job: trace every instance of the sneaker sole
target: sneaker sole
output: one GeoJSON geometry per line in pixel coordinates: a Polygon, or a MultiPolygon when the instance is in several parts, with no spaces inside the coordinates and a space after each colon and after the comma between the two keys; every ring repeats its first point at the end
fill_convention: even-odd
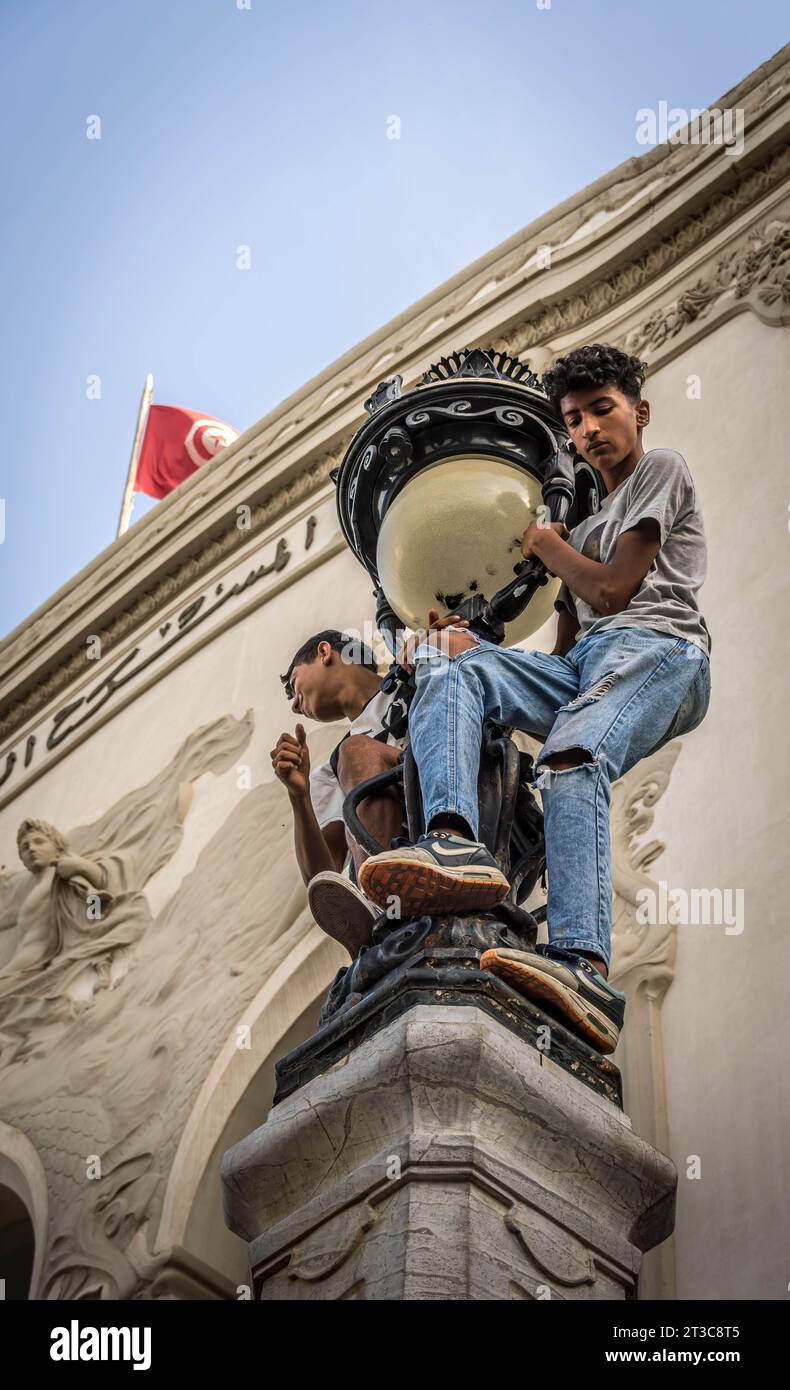
{"type": "Polygon", "coordinates": [[[615,1051],[619,1037],[619,1030],[601,1011],[557,980],[526,964],[504,958],[495,950],[488,950],[481,955],[479,966],[512,985],[531,1000],[538,1000],[552,1006],[566,1022],[597,1050],[604,1055],[615,1051]]]}
{"type": "Polygon", "coordinates": [[[385,909],[393,897],[400,899],[400,916],[431,911],[446,914],[456,911],[483,909],[499,902],[508,894],[510,886],[506,878],[497,870],[481,868],[472,872],[462,869],[451,869],[411,860],[393,860],[376,864],[364,862],[359,871],[360,885],[367,896],[385,909]]]}
{"type": "Polygon", "coordinates": [[[316,886],[314,893],[308,895],[309,908],[318,926],[328,935],[337,941],[346,949],[353,961],[362,946],[370,946],[372,941],[372,929],[378,916],[338,885],[324,883],[316,886]]]}

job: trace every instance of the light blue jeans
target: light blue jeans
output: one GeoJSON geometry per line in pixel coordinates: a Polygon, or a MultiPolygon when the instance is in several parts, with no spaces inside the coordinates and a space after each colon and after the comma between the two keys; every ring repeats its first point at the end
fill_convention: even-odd
{"type": "Polygon", "coordinates": [[[534,784],[541,792],[544,814],[548,885],[548,931],[551,944],[597,954],[609,965],[612,904],[609,811],[612,782],[672,738],[696,727],[704,718],[710,698],[709,657],[694,643],[652,630],[623,627],[585,636],[564,656],[502,648],[484,641],[452,658],[419,646],[415,660],[416,690],[409,712],[409,735],[420,778],[426,825],[442,812],[462,816],[478,836],[477,781],[484,719],[527,732],[546,742],[535,764],[534,784]],[[546,759],[572,749],[584,749],[590,760],[563,771],[546,766],[546,759]]]}

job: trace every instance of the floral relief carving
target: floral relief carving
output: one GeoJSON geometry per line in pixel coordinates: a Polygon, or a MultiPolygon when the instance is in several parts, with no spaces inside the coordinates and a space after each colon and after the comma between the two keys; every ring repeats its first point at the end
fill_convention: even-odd
{"type": "Polygon", "coordinates": [[[681,748],[681,740],[673,740],[641,763],[613,786],[611,810],[614,905],[612,933],[612,978],[619,978],[636,969],[662,967],[667,973],[667,986],[671,979],[674,965],[676,927],[671,924],[641,925],[637,916],[640,890],[646,888],[657,890],[658,884],[647,871],[666,848],[664,841],[643,839],[653,822],[655,806],[666,790],[681,748]]]}
{"type": "Polygon", "coordinates": [[[676,337],[689,325],[706,316],[712,307],[729,294],[740,300],[748,297],[767,310],[773,310],[778,321],[790,302],[790,223],[775,218],[761,230],[751,232],[744,244],[721,257],[709,275],[700,279],[671,302],[660,307],[625,338],[625,350],[635,354],[660,347],[669,340],[676,337]]]}

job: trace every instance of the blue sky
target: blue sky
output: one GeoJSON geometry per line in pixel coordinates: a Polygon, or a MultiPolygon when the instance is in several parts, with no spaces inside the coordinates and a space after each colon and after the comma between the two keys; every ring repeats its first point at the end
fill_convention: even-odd
{"type": "MultiPolygon", "coordinates": [[[[624,0],[503,0],[493,5],[454,0],[249,2],[203,0],[2,0],[0,39],[7,63],[2,90],[2,406],[7,428],[0,487],[5,504],[5,538],[0,547],[0,636],[12,629],[114,538],[139,396],[146,371],[154,373],[154,400],[214,413],[244,431],[295,389],[392,317],[530,221],[644,147],[636,143],[636,111],[663,101],[687,109],[711,104],[788,41],[784,4],[761,0],[723,15],[721,0],[666,0],[659,6],[624,0]],[[251,270],[236,269],[236,247],[251,246],[251,270]],[[87,400],[86,379],[101,376],[101,400],[87,400]],[[102,139],[86,139],[86,121],[101,116],[102,139]],[[401,139],[387,139],[387,120],[400,117],[401,139]]],[[[156,503],[137,498],[134,519],[156,503]]]]}

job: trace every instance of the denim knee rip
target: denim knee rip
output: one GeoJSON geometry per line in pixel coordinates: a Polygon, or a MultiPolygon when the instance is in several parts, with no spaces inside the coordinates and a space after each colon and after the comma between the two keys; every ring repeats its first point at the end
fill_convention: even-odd
{"type": "Polygon", "coordinates": [[[564,750],[554,750],[547,756],[552,757],[560,757],[576,748],[583,752],[588,753],[589,757],[579,763],[567,768],[553,768],[546,761],[535,767],[535,773],[531,784],[534,789],[543,790],[550,786],[553,779],[562,778],[571,774],[588,771],[598,773],[599,763],[590,750],[583,748],[577,743],[564,750]]]}
{"type": "Polygon", "coordinates": [[[477,633],[468,630],[467,635],[474,639],[474,645],[458,653],[454,657],[450,657],[448,653],[441,650],[441,640],[443,632],[436,633],[440,643],[438,647],[426,638],[422,640],[415,650],[414,661],[425,661],[436,670],[442,661],[456,662],[468,652],[481,647],[482,641],[477,633]]]}
{"type": "Polygon", "coordinates": [[[558,713],[575,710],[587,704],[595,702],[608,692],[619,676],[619,672],[610,672],[602,677],[587,690],[582,692],[558,711],[558,713]]]}

